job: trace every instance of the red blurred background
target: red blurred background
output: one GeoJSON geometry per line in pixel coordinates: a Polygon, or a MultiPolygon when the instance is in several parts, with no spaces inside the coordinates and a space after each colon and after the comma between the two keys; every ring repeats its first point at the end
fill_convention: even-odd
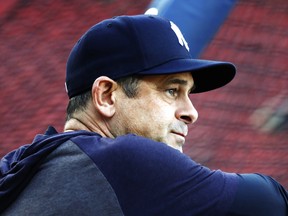
{"type": "MultiPolygon", "coordinates": [[[[204,94],[192,95],[191,99],[199,113],[198,122],[190,127],[189,137],[183,151],[196,161],[214,169],[219,169],[229,172],[258,172],[271,175],[287,188],[288,184],[288,39],[288,0],[240,0],[232,12],[204,52],[201,57],[208,59],[231,61],[238,67],[238,73],[236,77],[229,85],[224,88],[204,94]]],[[[1,1],[0,10],[0,56],[1,60],[0,69],[0,117],[0,157],[23,144],[30,143],[37,133],[43,133],[49,124],[55,126],[57,130],[61,132],[65,119],[65,111],[68,100],[64,86],[66,60],[72,47],[85,30],[97,22],[116,15],[128,14],[129,15],[143,13],[149,4],[149,0],[100,0],[96,1],[90,0],[45,0],[41,1],[31,0],[10,0],[9,2],[1,1]]]]}

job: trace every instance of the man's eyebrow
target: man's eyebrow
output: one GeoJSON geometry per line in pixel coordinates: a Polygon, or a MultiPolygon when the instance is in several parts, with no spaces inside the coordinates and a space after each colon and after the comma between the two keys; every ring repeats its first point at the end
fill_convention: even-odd
{"type": "MultiPolygon", "coordinates": [[[[186,80],[181,79],[177,78],[173,78],[168,80],[167,80],[166,84],[177,84],[181,85],[186,86],[188,85],[188,81],[186,80]]],[[[191,87],[189,91],[192,92],[195,88],[195,86],[194,83],[192,87],[191,87]]]]}
{"type": "Polygon", "coordinates": [[[186,80],[175,78],[167,80],[167,84],[174,84],[187,85],[188,83],[188,81],[186,80]]]}

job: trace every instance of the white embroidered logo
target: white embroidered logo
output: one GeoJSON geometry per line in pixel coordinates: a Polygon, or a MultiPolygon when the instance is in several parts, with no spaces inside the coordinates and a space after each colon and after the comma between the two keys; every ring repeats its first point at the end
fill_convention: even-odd
{"type": "Polygon", "coordinates": [[[185,47],[189,52],[189,48],[188,44],[185,39],[179,28],[171,21],[170,20],[171,28],[175,33],[181,46],[185,46],[185,47]]]}

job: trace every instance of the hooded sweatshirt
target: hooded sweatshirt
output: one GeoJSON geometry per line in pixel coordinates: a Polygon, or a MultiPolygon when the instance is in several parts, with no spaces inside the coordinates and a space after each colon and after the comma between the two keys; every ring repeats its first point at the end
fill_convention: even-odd
{"type": "Polygon", "coordinates": [[[74,137],[80,134],[85,134],[87,135],[92,134],[86,131],[82,131],[77,133],[72,133],[58,134],[56,130],[52,127],[50,125],[44,135],[36,135],[32,143],[32,144],[21,146],[20,148],[9,153],[1,159],[0,164],[0,212],[4,210],[18,195],[29,182],[37,170],[42,161],[54,150],[61,144],[73,137],[74,137]]]}
{"type": "Polygon", "coordinates": [[[167,216],[222,215],[254,215],[269,216],[274,215],[281,216],[287,215],[288,197],[286,191],[280,184],[270,177],[258,174],[245,174],[227,173],[220,170],[211,170],[195,162],[190,158],[165,144],[131,134],[118,137],[114,139],[102,137],[98,134],[85,131],[58,133],[53,127],[49,127],[45,134],[36,136],[32,144],[25,145],[3,157],[0,163],[0,211],[5,215],[66,215],[143,216],[163,215],[167,216]]]}

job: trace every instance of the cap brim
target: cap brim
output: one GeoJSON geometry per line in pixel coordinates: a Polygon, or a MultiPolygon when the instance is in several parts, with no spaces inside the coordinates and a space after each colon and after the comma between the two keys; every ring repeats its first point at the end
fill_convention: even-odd
{"type": "Polygon", "coordinates": [[[177,73],[186,72],[191,72],[194,80],[195,88],[192,93],[199,93],[208,91],[216,89],[221,87],[229,83],[234,77],[236,73],[236,69],[234,65],[229,62],[213,61],[209,60],[191,59],[179,59],[171,61],[166,63],[140,72],[137,74],[148,75],[156,75],[177,73]]]}

